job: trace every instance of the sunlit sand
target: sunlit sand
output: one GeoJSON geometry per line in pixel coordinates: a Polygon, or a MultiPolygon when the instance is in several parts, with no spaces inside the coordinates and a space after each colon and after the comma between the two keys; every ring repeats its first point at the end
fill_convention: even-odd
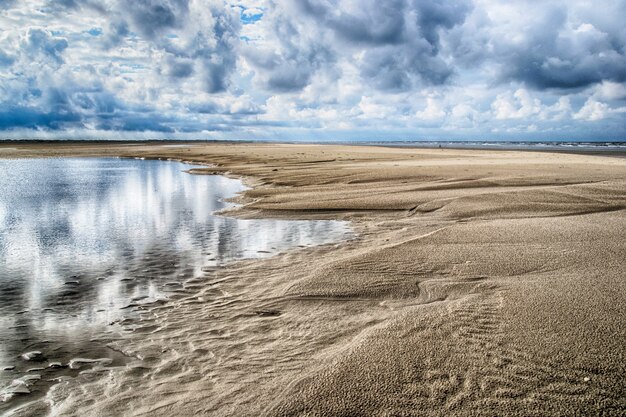
{"type": "Polygon", "coordinates": [[[116,348],[135,359],[125,367],[92,371],[52,388],[45,401],[30,405],[17,415],[35,415],[44,410],[63,415],[273,415],[595,415],[601,409],[616,415],[626,407],[626,343],[625,214],[626,202],[626,159],[581,155],[500,151],[399,149],[343,146],[210,144],[185,147],[95,147],[87,145],[24,146],[20,154],[113,155],[170,158],[216,164],[197,173],[218,173],[243,178],[251,187],[240,200],[244,205],[227,213],[231,216],[334,219],[350,220],[359,238],[343,244],[296,250],[269,259],[245,261],[209,272],[188,289],[184,297],[146,311],[160,330],[137,333],[114,343],[116,348]]]}

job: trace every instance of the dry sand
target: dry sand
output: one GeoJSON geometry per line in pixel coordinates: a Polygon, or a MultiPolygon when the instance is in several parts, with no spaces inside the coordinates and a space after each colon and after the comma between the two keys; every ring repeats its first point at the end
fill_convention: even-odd
{"type": "Polygon", "coordinates": [[[56,385],[44,400],[17,413],[87,416],[143,415],[286,416],[301,415],[380,416],[625,415],[626,406],[626,159],[536,152],[260,144],[206,144],[183,147],[95,145],[12,145],[1,156],[114,155],[173,158],[217,164],[204,171],[244,177],[254,188],[240,198],[245,205],[230,215],[349,219],[361,237],[346,244],[293,251],[270,259],[241,262],[188,282],[185,294],[169,303],[144,310],[140,329],[115,347],[138,359],[125,368],[88,371],[74,380],[56,385]]]}

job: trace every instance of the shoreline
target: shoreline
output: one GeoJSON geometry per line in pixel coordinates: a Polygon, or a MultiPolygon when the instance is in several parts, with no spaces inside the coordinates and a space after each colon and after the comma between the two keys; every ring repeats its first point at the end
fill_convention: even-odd
{"type": "MultiPolygon", "coordinates": [[[[545,148],[535,147],[529,147],[525,148],[514,143],[498,142],[499,146],[467,144],[463,142],[428,142],[424,143],[414,142],[391,142],[387,143],[381,142],[288,142],[231,140],[199,140],[195,141],[173,140],[147,140],[143,141],[123,140],[118,141],[104,140],[66,140],[62,141],[50,140],[0,140],[0,152],[4,149],[17,149],[21,146],[45,147],[50,146],[78,146],[91,147],[95,146],[122,147],[134,146],[141,147],[157,146],[169,148],[174,147],[223,145],[223,144],[239,146],[246,145],[290,145],[366,147],[372,147],[405,149],[466,150],[504,152],[532,152],[615,157],[626,158],[626,149],[614,149],[608,150],[601,147],[571,148],[560,147],[556,145],[545,145],[545,148]]],[[[614,143],[626,143],[626,142],[610,142],[614,143]]],[[[528,142],[529,146],[534,142],[528,142]]]]}
{"type": "MultiPolygon", "coordinates": [[[[105,388],[96,379],[83,386],[57,387],[48,397],[59,401],[60,413],[118,412],[133,398],[133,411],[168,415],[176,409],[219,415],[276,415],[397,412],[437,415],[442,410],[467,416],[477,407],[487,415],[502,412],[548,414],[591,411],[598,400],[615,412],[625,411],[623,377],[626,371],[618,359],[625,351],[609,338],[623,330],[623,295],[611,285],[624,288],[618,226],[624,222],[626,166],[620,158],[590,158],[584,155],[482,151],[413,148],[407,149],[313,145],[196,145],[171,149],[149,145],[130,151],[119,148],[95,149],[82,146],[55,146],[57,155],[99,156],[138,152],[139,156],[215,159],[216,166],[196,171],[249,178],[252,188],[241,195],[245,207],[226,214],[239,216],[351,220],[360,240],[333,248],[312,248],[248,262],[216,271],[190,289],[191,293],[173,306],[157,308],[164,324],[197,320],[196,326],[176,328],[146,340],[132,341],[120,349],[148,359],[147,380],[134,369],[116,370],[114,389],[104,403],[96,400],[105,388]],[[236,343],[215,353],[205,336],[194,334],[205,321],[202,303],[191,302],[216,290],[237,293],[253,307],[258,304],[281,311],[277,318],[242,318],[225,308],[227,323],[264,328],[264,340],[246,339],[254,348],[236,343]],[[132,397],[123,385],[155,390],[145,398],[132,397]],[[180,357],[166,358],[156,353],[159,346],[179,349],[180,357]],[[72,391],[88,389],[95,405],[84,398],[68,397],[72,391]],[[595,278],[591,299],[582,300],[589,275],[595,278]],[[574,320],[582,312],[604,326],[574,320]],[[173,396],[164,395],[182,381],[184,392],[173,396]],[[556,321],[551,317],[554,310],[564,313],[556,321]],[[533,326],[546,328],[537,334],[533,326]],[[602,352],[601,358],[586,353],[602,352]]],[[[48,146],[30,152],[49,154],[48,146]]]]}

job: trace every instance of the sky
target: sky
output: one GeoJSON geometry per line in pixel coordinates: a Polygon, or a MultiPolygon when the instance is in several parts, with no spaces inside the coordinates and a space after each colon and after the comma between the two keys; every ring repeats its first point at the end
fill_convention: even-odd
{"type": "Polygon", "coordinates": [[[0,139],[241,139],[329,141],[379,140],[626,140],[626,1],[541,0],[498,1],[492,0],[137,0],[0,0],[0,139]]]}

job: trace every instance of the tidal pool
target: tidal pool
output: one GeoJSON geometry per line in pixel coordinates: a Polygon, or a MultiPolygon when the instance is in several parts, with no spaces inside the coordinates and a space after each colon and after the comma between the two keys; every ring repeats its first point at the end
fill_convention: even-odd
{"type": "Polygon", "coordinates": [[[336,242],[351,237],[351,230],[345,222],[323,221],[244,220],[219,216],[215,212],[233,205],[224,200],[246,189],[241,181],[220,176],[193,175],[183,172],[195,166],[169,161],[104,158],[0,159],[0,401],[0,412],[17,399],[43,393],[55,378],[71,376],[90,361],[79,362],[77,358],[100,359],[113,365],[124,362],[123,356],[106,346],[109,341],[119,337],[118,329],[110,324],[121,321],[130,311],[124,307],[169,298],[186,280],[203,275],[203,268],[217,267],[239,259],[265,257],[291,248],[336,242]]]}

